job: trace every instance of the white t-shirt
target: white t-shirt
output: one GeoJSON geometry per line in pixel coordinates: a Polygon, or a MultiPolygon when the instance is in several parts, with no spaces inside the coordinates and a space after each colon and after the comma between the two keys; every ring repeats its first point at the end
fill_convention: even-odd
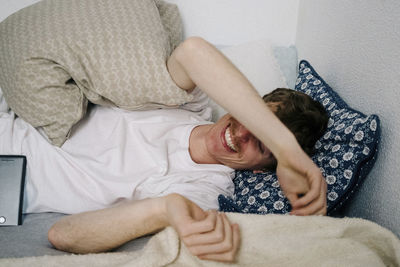
{"type": "Polygon", "coordinates": [[[13,130],[13,135],[2,134],[0,129],[0,153],[19,154],[26,154],[28,163],[24,209],[24,213],[51,212],[73,213],[104,208],[127,199],[141,199],[166,195],[173,192],[181,194],[192,200],[204,209],[218,209],[218,194],[232,195],[234,189],[231,177],[233,169],[215,164],[197,164],[192,161],[188,150],[190,133],[197,125],[209,123],[195,113],[180,109],[127,112],[119,109],[96,106],[89,111],[88,115],[74,130],[72,135],[61,148],[53,147],[32,127],[18,118],[8,128],[13,130]]]}

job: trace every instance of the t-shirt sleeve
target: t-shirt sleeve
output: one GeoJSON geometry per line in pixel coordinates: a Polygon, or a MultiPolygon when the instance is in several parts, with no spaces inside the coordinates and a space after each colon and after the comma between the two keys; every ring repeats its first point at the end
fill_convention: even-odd
{"type": "Polygon", "coordinates": [[[193,100],[190,102],[183,104],[180,108],[196,113],[196,114],[204,119],[204,120],[211,121],[212,117],[212,113],[213,111],[211,106],[210,105],[210,99],[200,88],[196,87],[191,94],[193,95],[193,100]]]}

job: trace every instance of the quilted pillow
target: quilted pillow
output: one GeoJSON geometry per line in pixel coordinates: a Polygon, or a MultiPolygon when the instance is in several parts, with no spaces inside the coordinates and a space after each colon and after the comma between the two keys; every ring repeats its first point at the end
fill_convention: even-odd
{"type": "MultiPolygon", "coordinates": [[[[329,115],[328,127],[326,132],[315,144],[316,152],[312,157],[313,161],[320,167],[328,186],[327,194],[328,214],[332,214],[342,206],[367,175],[375,162],[380,134],[380,125],[378,116],[374,115],[367,116],[362,113],[351,108],[340,97],[318,74],[307,61],[303,60],[299,66],[299,73],[296,83],[296,90],[306,93],[316,100],[323,104],[329,115]]],[[[255,174],[251,171],[236,171],[234,180],[235,190],[233,199],[220,195],[219,200],[220,209],[224,211],[265,214],[270,213],[288,213],[291,209],[289,202],[280,189],[277,177],[274,172],[259,173],[255,174]]]]}
{"type": "Polygon", "coordinates": [[[14,13],[0,24],[0,84],[7,102],[14,112],[35,127],[42,127],[53,144],[60,146],[68,137],[71,127],[84,116],[88,100],[96,104],[111,105],[131,110],[163,105],[174,106],[191,100],[192,96],[177,87],[170,77],[166,67],[166,59],[181,39],[181,23],[177,7],[159,0],[71,0],[67,1],[45,0],[14,13]]]}

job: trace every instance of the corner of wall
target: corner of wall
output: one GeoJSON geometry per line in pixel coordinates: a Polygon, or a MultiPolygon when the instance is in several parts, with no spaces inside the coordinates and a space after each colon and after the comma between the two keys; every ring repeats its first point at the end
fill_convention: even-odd
{"type": "Polygon", "coordinates": [[[357,192],[352,200],[348,203],[345,216],[360,217],[374,221],[390,229],[400,236],[400,200],[397,195],[400,190],[400,159],[399,155],[400,147],[400,122],[395,114],[400,114],[400,107],[398,103],[400,98],[400,91],[397,87],[400,83],[400,51],[397,46],[400,41],[400,1],[396,0],[375,1],[319,0],[301,0],[299,5],[298,20],[296,34],[296,45],[300,59],[307,59],[324,79],[350,106],[367,114],[378,114],[381,120],[382,132],[380,146],[380,153],[374,167],[357,192]]]}

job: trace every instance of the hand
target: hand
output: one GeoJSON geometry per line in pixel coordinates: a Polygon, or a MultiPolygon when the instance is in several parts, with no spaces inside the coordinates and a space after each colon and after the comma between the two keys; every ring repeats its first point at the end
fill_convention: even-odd
{"type": "Polygon", "coordinates": [[[285,195],[289,200],[292,206],[291,214],[296,215],[326,215],[327,208],[326,197],[327,185],[319,169],[305,153],[299,148],[298,148],[283,155],[279,161],[278,159],[277,174],[280,185],[285,195]]]}
{"type": "Polygon", "coordinates": [[[231,224],[225,214],[214,211],[204,211],[194,203],[179,194],[172,194],[167,196],[166,203],[166,215],[169,223],[176,231],[190,252],[201,259],[228,262],[234,262],[240,243],[240,234],[238,224],[231,224]]]}

